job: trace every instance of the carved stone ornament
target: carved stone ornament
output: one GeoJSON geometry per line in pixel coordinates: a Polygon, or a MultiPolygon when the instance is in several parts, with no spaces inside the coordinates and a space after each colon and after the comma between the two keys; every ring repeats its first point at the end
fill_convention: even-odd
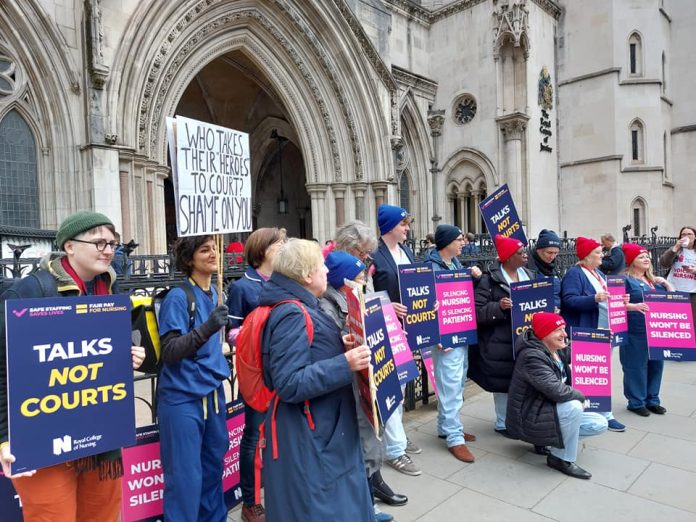
{"type": "Polygon", "coordinates": [[[109,67],[104,64],[103,55],[103,46],[104,34],[102,20],[102,13],[100,0],[89,0],[85,2],[86,10],[87,38],[88,51],[90,56],[89,65],[89,70],[94,88],[102,90],[109,76],[109,67]]]}
{"type": "Polygon", "coordinates": [[[523,47],[525,54],[525,58],[528,58],[529,50],[529,41],[528,37],[529,25],[529,12],[526,6],[526,0],[500,0],[498,8],[494,13],[494,56],[498,58],[500,49],[506,41],[511,40],[515,47],[523,47]]]}
{"type": "Polygon", "coordinates": [[[477,110],[477,104],[475,99],[470,94],[465,94],[456,101],[454,105],[454,112],[453,117],[455,122],[460,125],[467,124],[475,117],[477,110]]]}
{"type": "Polygon", "coordinates": [[[104,136],[105,142],[109,145],[114,145],[116,144],[118,139],[118,135],[116,134],[105,134],[104,136]]]}
{"type": "Polygon", "coordinates": [[[444,118],[445,110],[434,110],[428,112],[428,123],[431,130],[431,136],[436,137],[441,135],[442,127],[444,123],[445,117],[444,118]]]}
{"type": "Polygon", "coordinates": [[[530,118],[526,115],[521,113],[517,113],[497,118],[497,120],[502,133],[506,141],[515,140],[521,140],[527,127],[527,123],[530,118]]]}
{"type": "Polygon", "coordinates": [[[538,84],[538,103],[541,108],[549,111],[553,109],[553,88],[550,75],[547,66],[543,66],[540,72],[538,84]]]}
{"type": "Polygon", "coordinates": [[[0,54],[0,96],[10,96],[16,91],[17,75],[16,65],[13,60],[0,54]]]}

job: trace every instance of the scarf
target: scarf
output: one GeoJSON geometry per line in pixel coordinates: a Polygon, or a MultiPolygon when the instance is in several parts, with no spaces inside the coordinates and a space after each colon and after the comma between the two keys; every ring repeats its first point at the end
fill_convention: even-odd
{"type": "MultiPolygon", "coordinates": [[[[61,258],[61,264],[68,275],[70,275],[77,285],[80,291],[80,295],[88,295],[85,283],[76,272],[72,266],[71,266],[67,256],[61,258]]],[[[109,295],[110,291],[109,286],[104,278],[98,275],[95,279],[93,290],[93,295],[109,295]]]]}
{"type": "Polygon", "coordinates": [[[540,272],[547,277],[554,276],[556,271],[555,258],[553,262],[549,263],[546,262],[539,257],[537,252],[535,249],[532,256],[540,272]]]}
{"type": "MultiPolygon", "coordinates": [[[[84,472],[99,469],[99,481],[117,479],[123,475],[123,467],[120,450],[117,449],[96,455],[80,458],[72,462],[75,470],[78,474],[84,472]]],[[[87,289],[85,283],[70,264],[66,256],[61,259],[61,265],[66,272],[76,283],[80,291],[80,295],[88,295],[87,289]]],[[[110,295],[110,289],[106,279],[100,275],[94,279],[93,295],[110,295]]]]}

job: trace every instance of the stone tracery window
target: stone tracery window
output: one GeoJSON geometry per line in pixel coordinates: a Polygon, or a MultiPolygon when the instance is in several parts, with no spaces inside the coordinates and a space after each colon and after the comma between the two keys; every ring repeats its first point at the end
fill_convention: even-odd
{"type": "Polygon", "coordinates": [[[0,122],[0,224],[8,226],[14,226],[36,228],[40,227],[37,166],[36,143],[32,131],[27,123],[17,110],[11,110],[0,122]]]}
{"type": "Polygon", "coordinates": [[[454,105],[454,114],[453,116],[456,123],[462,125],[470,122],[475,117],[477,110],[477,104],[475,99],[470,94],[465,94],[457,99],[454,105]]]}
{"type": "Polygon", "coordinates": [[[14,62],[10,59],[0,54],[0,96],[9,96],[14,92],[16,83],[16,68],[14,62]]]}

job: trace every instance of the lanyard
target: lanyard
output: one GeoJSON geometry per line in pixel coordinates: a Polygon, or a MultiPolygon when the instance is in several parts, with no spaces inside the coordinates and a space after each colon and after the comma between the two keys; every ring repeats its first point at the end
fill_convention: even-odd
{"type": "Polygon", "coordinates": [[[600,285],[605,292],[607,292],[607,287],[606,283],[596,272],[596,271],[589,268],[584,265],[581,265],[584,269],[592,275],[600,284],[600,285]]]}

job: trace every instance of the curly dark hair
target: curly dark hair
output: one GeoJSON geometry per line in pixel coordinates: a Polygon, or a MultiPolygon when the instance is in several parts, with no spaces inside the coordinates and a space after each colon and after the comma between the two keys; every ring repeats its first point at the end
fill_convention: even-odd
{"type": "Polygon", "coordinates": [[[194,236],[178,238],[173,247],[174,260],[176,268],[190,276],[192,272],[192,266],[193,256],[197,249],[202,245],[214,237],[211,235],[203,235],[199,236],[194,236]]]}

